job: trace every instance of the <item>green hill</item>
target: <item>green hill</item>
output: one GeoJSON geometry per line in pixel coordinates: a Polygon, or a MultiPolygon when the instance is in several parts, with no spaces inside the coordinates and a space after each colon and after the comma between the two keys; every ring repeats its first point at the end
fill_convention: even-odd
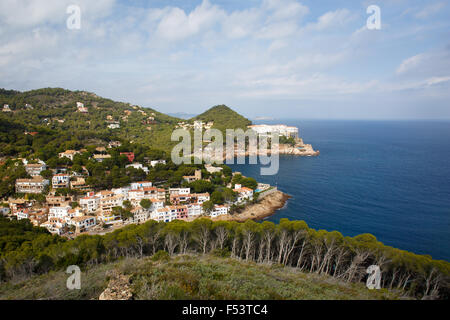
{"type": "Polygon", "coordinates": [[[119,262],[98,265],[83,271],[81,279],[81,290],[70,290],[66,289],[67,274],[63,271],[52,272],[15,283],[3,283],[0,289],[0,299],[65,299],[84,300],[97,299],[107,286],[110,275],[121,274],[129,276],[132,299],[141,300],[203,299],[208,300],[224,299],[263,300],[269,299],[286,300],[320,299],[336,300],[357,299],[361,300],[386,299],[401,299],[400,293],[386,290],[369,290],[361,283],[349,283],[321,275],[304,273],[292,268],[275,265],[271,266],[210,255],[189,254],[157,259],[151,257],[139,259],[127,258],[119,262]]]}
{"type": "Polygon", "coordinates": [[[214,128],[224,131],[227,129],[234,129],[241,128],[246,130],[247,126],[251,125],[251,121],[244,117],[225,105],[219,105],[211,108],[205,112],[195,117],[190,120],[201,120],[205,122],[213,121],[214,123],[213,129],[214,128]]]}
{"type": "MultiPolygon", "coordinates": [[[[13,112],[0,112],[0,125],[7,123],[11,126],[18,127],[24,131],[38,131],[43,128],[69,133],[73,135],[83,132],[87,134],[130,141],[168,152],[172,149],[176,142],[171,142],[170,136],[178,123],[185,120],[167,115],[150,108],[145,108],[100,97],[93,93],[82,91],[72,91],[59,88],[46,88],[24,92],[0,89],[0,111],[4,104],[8,104],[13,112]],[[88,109],[88,113],[78,112],[77,102],[81,102],[88,109]],[[107,128],[113,122],[120,123],[120,128],[114,129],[107,128]],[[31,104],[31,108],[26,106],[31,104]]],[[[227,128],[240,128],[245,129],[252,122],[226,106],[219,105],[188,121],[201,120],[205,122],[214,121],[214,127],[223,131],[227,128]]]]}
{"type": "Polygon", "coordinates": [[[128,103],[114,101],[100,97],[93,93],[82,91],[71,91],[59,88],[46,88],[24,92],[0,89],[0,109],[5,104],[9,105],[12,112],[1,112],[0,121],[12,121],[17,124],[21,124],[29,131],[38,131],[39,127],[73,133],[84,132],[93,132],[97,135],[132,141],[157,149],[167,150],[171,149],[170,137],[172,130],[180,119],[166,115],[153,109],[134,106],[128,103]],[[77,102],[83,103],[88,109],[88,113],[77,112],[77,102]],[[117,122],[121,125],[119,129],[111,129],[107,126],[113,122],[117,122]],[[28,109],[25,104],[29,104],[33,107],[28,109]]]}

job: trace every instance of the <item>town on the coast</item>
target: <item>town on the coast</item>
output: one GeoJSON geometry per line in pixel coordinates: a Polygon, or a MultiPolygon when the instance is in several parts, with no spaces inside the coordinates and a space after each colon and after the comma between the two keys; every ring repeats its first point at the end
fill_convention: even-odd
{"type": "MultiPolygon", "coordinates": [[[[277,188],[243,176],[238,172],[232,172],[228,166],[207,164],[197,165],[190,175],[183,175],[178,187],[172,187],[159,179],[155,181],[149,179],[151,171],[165,172],[168,166],[173,169],[174,165],[168,158],[156,159],[144,158],[142,162],[136,161],[136,155],[131,150],[123,150],[122,141],[110,141],[106,146],[90,146],[90,150],[83,148],[76,150],[71,149],[58,153],[58,165],[50,166],[33,155],[27,158],[19,157],[7,160],[14,162],[14,166],[23,166],[28,177],[16,179],[14,183],[15,194],[0,204],[0,213],[12,219],[29,219],[33,225],[46,228],[51,233],[69,237],[74,237],[83,233],[96,234],[106,233],[129,224],[139,224],[149,220],[168,222],[175,220],[190,221],[199,217],[215,218],[242,214],[239,222],[248,218],[248,209],[265,198],[282,194],[277,188]],[[94,187],[88,183],[91,172],[84,163],[99,164],[116,161],[118,156],[122,160],[121,165],[133,176],[129,185],[105,189],[94,187]],[[217,181],[224,186],[219,188],[210,187],[217,185],[217,181]]],[[[289,153],[303,155],[317,155],[310,145],[304,145],[298,134],[298,128],[281,125],[252,125],[247,127],[262,136],[278,132],[285,148],[281,153],[289,153]]],[[[276,205],[255,207],[257,214],[251,213],[250,218],[260,218],[273,214],[274,209],[282,207],[287,198],[280,199],[276,205]]],[[[194,128],[209,129],[215,122],[194,121],[194,124],[180,123],[177,125],[187,130],[194,128]]],[[[77,102],[77,112],[84,113],[89,112],[83,103],[77,102]]],[[[109,129],[116,128],[116,123],[107,117],[109,129]]],[[[8,112],[9,106],[5,104],[3,111],[8,112]]],[[[101,168],[91,165],[91,171],[101,168]]],[[[38,132],[25,132],[35,136],[38,132]]],[[[105,174],[110,174],[112,170],[106,170],[105,174]]]]}

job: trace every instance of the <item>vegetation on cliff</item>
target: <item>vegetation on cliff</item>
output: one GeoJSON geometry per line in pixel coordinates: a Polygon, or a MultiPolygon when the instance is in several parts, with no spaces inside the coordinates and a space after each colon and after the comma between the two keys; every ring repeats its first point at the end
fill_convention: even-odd
{"type": "MultiPolygon", "coordinates": [[[[90,266],[81,273],[81,290],[67,290],[66,285],[68,274],[63,271],[58,271],[32,277],[26,280],[3,284],[0,288],[0,299],[80,299],[87,300],[99,298],[115,274],[123,275],[129,279],[130,284],[123,287],[115,283],[116,293],[130,292],[133,300],[158,300],[187,299],[191,300],[244,299],[275,299],[279,300],[320,299],[343,300],[359,299],[363,300],[380,299],[402,299],[402,291],[376,290],[368,290],[362,283],[350,283],[327,276],[301,272],[297,269],[278,265],[258,264],[254,262],[222,257],[217,253],[203,255],[199,254],[191,254],[172,256],[159,252],[152,257],[138,258],[125,258],[117,262],[90,266]]],[[[110,299],[114,299],[114,295],[110,295],[110,299]]]]}
{"type": "MultiPolygon", "coordinates": [[[[39,228],[31,227],[27,221],[15,222],[0,218],[0,281],[12,283],[25,279],[34,275],[63,270],[70,265],[78,265],[84,270],[93,265],[109,263],[125,258],[142,258],[153,255],[163,249],[169,257],[190,254],[214,254],[230,258],[226,262],[232,265],[236,259],[250,263],[255,263],[274,267],[281,265],[303,272],[319,276],[330,277],[349,284],[365,282],[367,267],[374,264],[379,265],[382,271],[382,287],[391,290],[398,290],[411,297],[449,299],[449,287],[450,263],[443,261],[437,261],[428,256],[415,254],[383,245],[373,235],[365,234],[354,237],[344,237],[338,232],[317,231],[309,228],[304,221],[290,221],[283,219],[278,225],[270,222],[257,223],[253,221],[242,223],[226,221],[213,222],[208,219],[198,219],[192,222],[176,221],[169,223],[158,223],[152,220],[140,225],[131,225],[102,236],[81,236],[69,241],[57,236],[51,235],[39,228]]],[[[217,294],[226,292],[225,288],[212,286],[211,290],[217,294]]],[[[182,293],[176,287],[173,292],[174,297],[181,297],[182,293]]],[[[147,271],[146,275],[152,280],[153,269],[147,271]]],[[[289,299],[289,294],[285,293],[284,297],[289,299]]],[[[189,272],[183,274],[188,278],[189,272]]]]}

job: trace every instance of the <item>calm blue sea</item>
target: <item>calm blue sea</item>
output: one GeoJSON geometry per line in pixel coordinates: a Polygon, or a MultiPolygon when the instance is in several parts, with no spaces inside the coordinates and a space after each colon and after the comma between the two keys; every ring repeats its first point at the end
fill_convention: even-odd
{"type": "Polygon", "coordinates": [[[386,244],[420,254],[429,254],[434,258],[450,261],[450,122],[430,121],[426,122],[412,121],[327,121],[311,120],[305,121],[283,120],[277,122],[299,127],[301,137],[322,153],[319,157],[280,156],[280,170],[276,176],[259,176],[259,165],[230,165],[233,170],[255,178],[259,181],[272,184],[292,196],[287,205],[267,220],[276,222],[282,218],[304,220],[314,229],[337,230],[347,237],[363,233],[370,233],[386,244]]]}

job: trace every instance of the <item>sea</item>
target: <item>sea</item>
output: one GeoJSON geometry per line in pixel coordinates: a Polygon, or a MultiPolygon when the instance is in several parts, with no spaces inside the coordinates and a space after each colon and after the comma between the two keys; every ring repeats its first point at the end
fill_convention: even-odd
{"type": "Polygon", "coordinates": [[[280,154],[278,174],[270,176],[260,176],[260,164],[229,164],[233,170],[254,178],[261,182],[277,186],[282,191],[292,196],[285,206],[266,220],[277,222],[282,218],[294,220],[304,220],[311,228],[331,231],[336,230],[347,236],[353,236],[364,233],[371,233],[384,244],[416,253],[430,255],[435,259],[450,261],[450,121],[388,121],[334,120],[284,120],[255,122],[260,123],[275,124],[279,123],[298,127],[300,136],[316,150],[320,150],[319,157],[300,157],[280,154]]]}

